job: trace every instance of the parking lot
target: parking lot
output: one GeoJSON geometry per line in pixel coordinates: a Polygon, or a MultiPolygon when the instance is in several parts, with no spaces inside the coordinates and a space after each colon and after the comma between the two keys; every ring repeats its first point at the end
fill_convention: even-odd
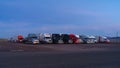
{"type": "Polygon", "coordinates": [[[0,68],[119,68],[120,66],[120,58],[119,60],[120,54],[120,45],[118,44],[44,44],[34,45],[28,44],[16,43],[4,42],[0,42],[0,68]]]}
{"type": "Polygon", "coordinates": [[[4,42],[0,42],[0,51],[3,52],[12,52],[13,50],[13,52],[17,51],[22,52],[55,52],[53,51],[57,52],[55,51],[60,52],[70,52],[68,51],[73,52],[79,51],[77,52],[82,51],[93,51],[96,50],[96,51],[100,50],[98,51],[102,50],[100,51],[105,50],[114,49],[118,48],[116,49],[120,48],[119,44],[39,44],[35,45],[29,44],[18,43],[4,42]]]}

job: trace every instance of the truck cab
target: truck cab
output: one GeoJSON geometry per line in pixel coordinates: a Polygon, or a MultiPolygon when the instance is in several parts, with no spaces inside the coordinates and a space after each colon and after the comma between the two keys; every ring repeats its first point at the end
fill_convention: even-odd
{"type": "Polygon", "coordinates": [[[73,43],[73,42],[69,35],[67,34],[61,34],[61,41],[62,39],[63,43],[68,44],[69,43],[73,43]]]}
{"type": "Polygon", "coordinates": [[[17,42],[22,43],[24,38],[22,35],[18,35],[17,38],[17,42]]]}
{"type": "Polygon", "coordinates": [[[97,42],[95,36],[84,35],[80,35],[81,39],[82,37],[83,42],[88,44],[89,43],[96,43],[97,42]]]}
{"type": "Polygon", "coordinates": [[[38,35],[38,38],[41,43],[52,43],[52,35],[49,33],[42,33],[38,35]]]}
{"type": "Polygon", "coordinates": [[[18,35],[10,38],[10,42],[13,42],[22,43],[24,38],[22,35],[18,35]]]}
{"type": "Polygon", "coordinates": [[[39,41],[36,34],[28,34],[28,36],[24,39],[24,43],[28,43],[35,44],[39,44],[39,41]]]}
{"type": "Polygon", "coordinates": [[[61,43],[63,43],[61,39],[61,38],[60,34],[52,34],[52,40],[54,44],[61,43]]]}
{"type": "Polygon", "coordinates": [[[71,34],[69,34],[69,37],[72,39],[73,43],[77,44],[78,43],[83,43],[83,41],[80,37],[79,35],[71,34]]]}

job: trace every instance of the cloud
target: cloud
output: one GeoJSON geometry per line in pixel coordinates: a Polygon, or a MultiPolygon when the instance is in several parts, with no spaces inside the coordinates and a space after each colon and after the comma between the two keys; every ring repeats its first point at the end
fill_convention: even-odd
{"type": "Polygon", "coordinates": [[[26,23],[21,23],[23,24],[19,23],[14,23],[14,26],[12,22],[12,24],[8,24],[0,23],[0,28],[1,26],[4,27],[2,26],[6,27],[10,27],[6,30],[2,31],[3,32],[6,34],[10,35],[8,36],[20,34],[27,35],[29,33],[75,33],[80,34],[78,33],[82,34],[80,33],[84,34],[88,34],[92,35],[93,33],[93,35],[100,34],[104,34],[102,33],[107,34],[111,34],[115,32],[120,31],[119,25],[120,27],[120,25],[106,24],[93,24],[95,25],[91,24],[87,25],[73,24],[58,24],[60,25],[56,24],[52,25],[54,24],[49,25],[51,24],[41,25],[37,26],[32,24],[26,23]],[[19,25],[18,29],[17,27],[16,24],[17,25],[19,25]],[[35,27],[30,27],[32,25],[35,27]],[[11,27],[13,29],[8,29],[11,27]]]}
{"type": "Polygon", "coordinates": [[[79,15],[90,16],[94,17],[107,16],[111,15],[111,14],[107,12],[108,13],[104,12],[101,12],[97,10],[94,10],[85,8],[83,9],[84,8],[75,7],[71,6],[73,7],[66,7],[68,6],[59,8],[61,12],[63,12],[69,14],[79,15]]]}
{"type": "MultiPolygon", "coordinates": [[[[75,24],[71,25],[73,24],[69,25],[70,24],[66,25],[68,24],[64,25],[60,25],[56,27],[54,26],[43,26],[42,29],[43,27],[46,28],[45,32],[56,32],[61,33],[59,32],[68,33],[73,33],[82,34],[80,33],[85,34],[87,34],[90,35],[88,34],[93,35],[111,35],[115,33],[116,32],[120,31],[120,28],[119,27],[120,25],[100,25],[101,24],[97,25],[99,24],[89,25],[73,25],[75,24]]],[[[40,28],[38,28],[42,30],[41,31],[43,30],[40,28]]],[[[43,31],[44,33],[44,30],[43,31]]]]}
{"type": "Polygon", "coordinates": [[[46,31],[60,31],[58,30],[62,31],[61,30],[68,32],[66,31],[74,31],[72,32],[76,31],[80,32],[81,31],[99,31],[97,32],[102,31],[108,31],[106,32],[111,31],[109,32],[113,31],[117,31],[120,30],[119,26],[120,26],[120,25],[115,25],[107,24],[108,25],[104,24],[96,24],[92,25],[94,24],[86,25],[82,25],[68,24],[61,25],[63,24],[59,25],[47,25],[35,28],[37,29],[35,30],[46,31]]]}

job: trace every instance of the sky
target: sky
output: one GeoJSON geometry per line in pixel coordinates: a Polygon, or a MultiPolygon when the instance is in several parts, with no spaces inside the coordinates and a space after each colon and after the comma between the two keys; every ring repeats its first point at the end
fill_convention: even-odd
{"type": "Polygon", "coordinates": [[[32,33],[73,33],[77,34],[94,35],[100,35],[111,36],[115,36],[117,35],[115,34],[120,32],[120,9],[120,0],[0,0],[0,38],[7,38],[13,36],[13,35],[22,34],[27,36],[27,34],[32,33]]]}

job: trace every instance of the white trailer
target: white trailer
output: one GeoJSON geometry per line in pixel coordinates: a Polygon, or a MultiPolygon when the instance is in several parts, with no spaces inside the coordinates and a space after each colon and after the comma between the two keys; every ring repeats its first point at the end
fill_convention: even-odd
{"type": "Polygon", "coordinates": [[[38,38],[41,43],[52,43],[52,35],[49,33],[40,33],[39,35],[38,33],[38,38]]]}
{"type": "Polygon", "coordinates": [[[98,43],[110,43],[110,41],[107,37],[103,36],[96,36],[97,42],[98,43]]]}

